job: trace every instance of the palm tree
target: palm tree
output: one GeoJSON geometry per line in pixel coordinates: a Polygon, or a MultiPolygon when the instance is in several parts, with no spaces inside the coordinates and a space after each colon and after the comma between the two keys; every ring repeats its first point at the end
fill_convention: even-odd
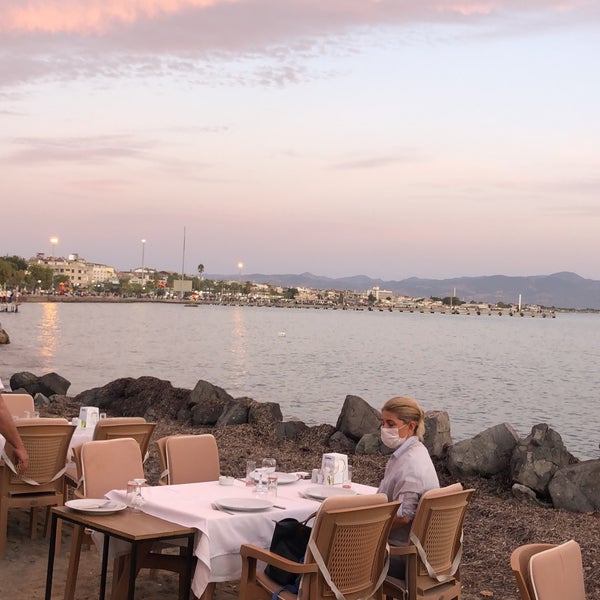
{"type": "Polygon", "coordinates": [[[199,275],[200,280],[202,280],[202,275],[204,271],[204,266],[203,264],[199,264],[197,268],[197,271],[199,275]]]}

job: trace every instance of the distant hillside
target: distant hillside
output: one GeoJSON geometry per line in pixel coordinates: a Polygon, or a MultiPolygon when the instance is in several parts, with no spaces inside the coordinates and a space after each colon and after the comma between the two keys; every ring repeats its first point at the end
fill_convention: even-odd
{"type": "MultiPolygon", "coordinates": [[[[364,291],[374,286],[402,295],[414,297],[444,297],[452,295],[454,288],[460,300],[473,300],[487,302],[496,302],[517,303],[521,293],[523,303],[540,305],[559,308],[600,309],[600,281],[585,279],[574,273],[568,271],[547,275],[514,277],[501,275],[473,277],[462,277],[439,280],[413,277],[399,281],[386,281],[362,275],[343,278],[330,278],[309,273],[295,274],[243,274],[244,280],[286,287],[306,287],[318,289],[326,289],[364,291]]],[[[206,279],[237,279],[240,275],[215,275],[205,274],[206,279]]]]}

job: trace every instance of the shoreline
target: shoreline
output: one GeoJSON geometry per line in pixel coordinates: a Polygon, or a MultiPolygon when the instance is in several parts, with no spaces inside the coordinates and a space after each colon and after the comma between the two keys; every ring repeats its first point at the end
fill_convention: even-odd
{"type": "Polygon", "coordinates": [[[588,309],[548,308],[532,309],[528,308],[516,309],[491,305],[487,308],[477,307],[473,305],[453,307],[445,306],[429,306],[424,308],[411,306],[399,306],[333,305],[315,302],[307,302],[303,303],[279,301],[269,302],[260,301],[220,300],[199,300],[193,301],[182,299],[169,299],[110,296],[73,296],[51,295],[33,295],[21,296],[20,304],[35,303],[97,303],[102,304],[123,303],[127,304],[138,303],[150,303],[172,305],[182,305],[186,307],[219,306],[242,307],[275,308],[355,311],[362,312],[391,312],[429,314],[441,314],[471,316],[502,316],[526,318],[546,318],[555,319],[557,314],[600,314],[600,310],[588,309]]]}

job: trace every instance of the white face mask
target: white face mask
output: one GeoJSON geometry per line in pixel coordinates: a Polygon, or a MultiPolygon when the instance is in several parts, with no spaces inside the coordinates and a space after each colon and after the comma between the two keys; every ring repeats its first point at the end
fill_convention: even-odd
{"type": "Polygon", "coordinates": [[[404,437],[400,437],[399,433],[399,429],[395,427],[389,428],[384,428],[382,427],[380,431],[381,440],[384,445],[394,450],[400,447],[408,438],[408,436],[404,437]]]}

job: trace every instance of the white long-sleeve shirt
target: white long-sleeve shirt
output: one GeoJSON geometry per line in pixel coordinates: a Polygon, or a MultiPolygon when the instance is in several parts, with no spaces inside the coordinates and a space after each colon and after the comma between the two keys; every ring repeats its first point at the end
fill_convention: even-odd
{"type": "MultiPolygon", "coordinates": [[[[440,487],[438,477],[427,449],[416,436],[411,436],[391,455],[386,467],[384,475],[379,487],[378,492],[386,494],[389,501],[400,500],[402,504],[398,511],[398,517],[407,517],[412,521],[421,495],[428,490],[440,487]]],[[[392,530],[389,539],[391,545],[407,545],[410,523],[403,527],[392,530]]]]}

